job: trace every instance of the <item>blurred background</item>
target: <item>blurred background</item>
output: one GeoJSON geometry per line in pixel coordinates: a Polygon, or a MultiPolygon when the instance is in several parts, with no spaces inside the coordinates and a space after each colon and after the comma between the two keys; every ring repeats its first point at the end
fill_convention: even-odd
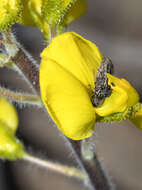
{"type": "MultiPolygon", "coordinates": [[[[84,37],[96,43],[99,47],[104,56],[108,56],[112,59],[115,69],[115,74],[116,76],[125,78],[132,83],[142,98],[142,13],[141,9],[142,5],[142,0],[121,0],[117,1],[111,0],[88,0],[88,12],[82,17],[70,25],[68,31],[74,31],[80,34],[84,37]]],[[[113,124],[97,124],[95,129],[96,135],[95,150],[104,167],[107,174],[111,179],[117,190],[142,190],[142,162],[142,132],[135,127],[128,121],[125,122],[113,124]]],[[[77,164],[72,154],[65,143],[56,127],[52,123],[50,119],[44,111],[34,107],[27,107],[19,108],[17,105],[20,121],[19,129],[17,134],[19,138],[23,140],[26,146],[28,151],[38,156],[56,161],[73,166],[77,164]]],[[[0,161],[0,190],[23,190],[27,189],[36,190],[60,190],[64,189],[73,190],[89,190],[80,181],[68,178],[23,161],[16,161],[15,163],[0,161]]],[[[22,26],[16,25],[14,31],[18,39],[23,45],[33,56],[40,63],[40,53],[44,47],[44,43],[41,35],[38,29],[29,27],[27,28],[22,26]]],[[[31,92],[31,91],[26,84],[18,75],[7,69],[0,69],[0,83],[3,85],[13,89],[31,92]]]]}

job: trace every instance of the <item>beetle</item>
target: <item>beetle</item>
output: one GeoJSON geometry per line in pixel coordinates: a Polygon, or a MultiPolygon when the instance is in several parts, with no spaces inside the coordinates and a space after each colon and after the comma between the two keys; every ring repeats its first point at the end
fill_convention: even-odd
{"type": "Polygon", "coordinates": [[[108,79],[106,75],[106,73],[108,73],[112,74],[114,70],[113,64],[110,58],[106,57],[104,57],[97,71],[95,83],[95,87],[93,91],[92,97],[91,99],[93,106],[97,107],[102,105],[105,99],[105,98],[110,96],[112,92],[111,86],[109,85],[108,84],[108,79]]]}

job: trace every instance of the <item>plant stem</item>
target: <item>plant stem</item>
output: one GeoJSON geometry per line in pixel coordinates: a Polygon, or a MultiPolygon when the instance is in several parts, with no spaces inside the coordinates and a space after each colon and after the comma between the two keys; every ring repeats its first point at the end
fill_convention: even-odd
{"type": "Polygon", "coordinates": [[[92,162],[94,159],[94,147],[95,149],[94,145],[95,139],[95,135],[92,135],[90,138],[82,140],[81,143],[81,154],[83,159],[89,162],[92,162]]]}
{"type": "Polygon", "coordinates": [[[23,158],[23,160],[25,160],[40,166],[44,168],[49,169],[52,171],[54,171],[61,174],[65,175],[65,176],[78,178],[82,180],[86,180],[87,178],[85,174],[86,173],[84,173],[81,171],[73,167],[69,167],[62,165],[58,163],[50,162],[52,161],[43,160],[39,158],[33,156],[29,154],[25,154],[23,158]]]}
{"type": "Polygon", "coordinates": [[[20,48],[17,54],[12,60],[21,71],[28,81],[30,81],[32,86],[35,91],[39,94],[40,90],[39,84],[38,80],[39,82],[39,68],[34,64],[33,63],[29,56],[28,58],[28,53],[26,56],[26,51],[25,51],[21,48],[20,48]]]}
{"type": "MultiPolygon", "coordinates": [[[[13,66],[13,70],[14,69],[20,73],[29,84],[33,91],[39,95],[40,94],[39,79],[39,66],[29,53],[16,41],[15,37],[12,33],[8,32],[4,33],[1,33],[0,36],[0,40],[4,41],[5,39],[7,44],[12,44],[16,45],[17,48],[16,49],[17,51],[15,56],[13,57],[11,57],[11,62],[15,64],[15,69],[13,66]]],[[[0,43],[0,49],[7,53],[6,47],[5,47],[3,43],[0,43]]]]}
{"type": "Polygon", "coordinates": [[[51,39],[57,36],[57,30],[55,26],[50,26],[51,34],[51,39]]]}
{"type": "MultiPolygon", "coordinates": [[[[102,167],[97,155],[96,154],[94,150],[93,150],[92,154],[93,156],[90,161],[90,158],[89,160],[83,157],[82,154],[82,149],[81,142],[83,141],[70,141],[72,146],[76,153],[78,157],[81,162],[83,167],[88,175],[88,177],[90,181],[90,186],[91,190],[110,190],[111,185],[109,180],[105,174],[105,173],[102,167]]],[[[85,150],[85,152],[88,152],[88,150],[85,150]]],[[[88,141],[87,143],[89,143],[88,141]]],[[[90,143],[92,143],[91,141],[90,143]]],[[[89,144],[88,146],[90,146],[89,144]]],[[[86,147],[87,149],[87,146],[86,147]]]]}
{"type": "Polygon", "coordinates": [[[22,93],[15,92],[5,88],[1,87],[0,88],[0,96],[6,97],[6,98],[16,102],[31,104],[36,105],[42,107],[43,105],[39,96],[35,95],[31,95],[22,93]]]}

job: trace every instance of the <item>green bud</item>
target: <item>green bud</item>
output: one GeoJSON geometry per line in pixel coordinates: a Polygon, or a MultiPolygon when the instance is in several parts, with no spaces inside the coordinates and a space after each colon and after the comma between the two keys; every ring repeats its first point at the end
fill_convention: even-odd
{"type": "Polygon", "coordinates": [[[43,19],[45,19],[48,24],[53,27],[56,27],[58,31],[58,33],[62,33],[65,27],[74,20],[81,16],[86,10],[86,0],[43,0],[42,7],[42,15],[43,19]]]}
{"type": "Polygon", "coordinates": [[[14,24],[19,20],[22,9],[21,0],[0,0],[0,31],[4,31],[11,27],[14,24]]]}
{"type": "Polygon", "coordinates": [[[18,127],[18,115],[16,110],[12,104],[6,99],[2,97],[0,97],[0,122],[4,123],[9,129],[12,134],[14,135],[18,127]]]}
{"type": "Polygon", "coordinates": [[[22,13],[22,17],[21,18],[20,23],[26,26],[30,26],[39,27],[44,37],[45,41],[49,42],[50,40],[50,28],[47,22],[42,18],[41,13],[42,0],[22,0],[23,9],[22,13]]]}
{"type": "Polygon", "coordinates": [[[42,12],[43,18],[45,18],[48,24],[52,25],[56,25],[60,22],[60,18],[62,14],[62,1],[60,0],[43,0],[42,8],[42,12]]]}
{"type": "Polygon", "coordinates": [[[11,132],[8,127],[1,122],[0,123],[0,158],[5,159],[11,160],[15,160],[20,158],[24,158],[23,157],[25,153],[24,154],[23,144],[15,137],[11,134],[11,132]]]}

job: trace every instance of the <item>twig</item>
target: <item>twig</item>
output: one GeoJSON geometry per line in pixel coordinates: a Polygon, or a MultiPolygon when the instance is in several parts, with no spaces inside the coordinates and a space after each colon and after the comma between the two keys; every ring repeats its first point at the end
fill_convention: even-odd
{"type": "Polygon", "coordinates": [[[54,171],[61,174],[65,175],[65,176],[77,178],[82,180],[86,180],[87,178],[87,177],[84,172],[81,171],[73,167],[69,167],[62,165],[58,163],[50,162],[52,161],[43,160],[41,159],[28,154],[24,154],[26,155],[23,158],[23,160],[28,161],[35,164],[45,168],[47,169],[51,169],[49,170],[54,171]]]}

